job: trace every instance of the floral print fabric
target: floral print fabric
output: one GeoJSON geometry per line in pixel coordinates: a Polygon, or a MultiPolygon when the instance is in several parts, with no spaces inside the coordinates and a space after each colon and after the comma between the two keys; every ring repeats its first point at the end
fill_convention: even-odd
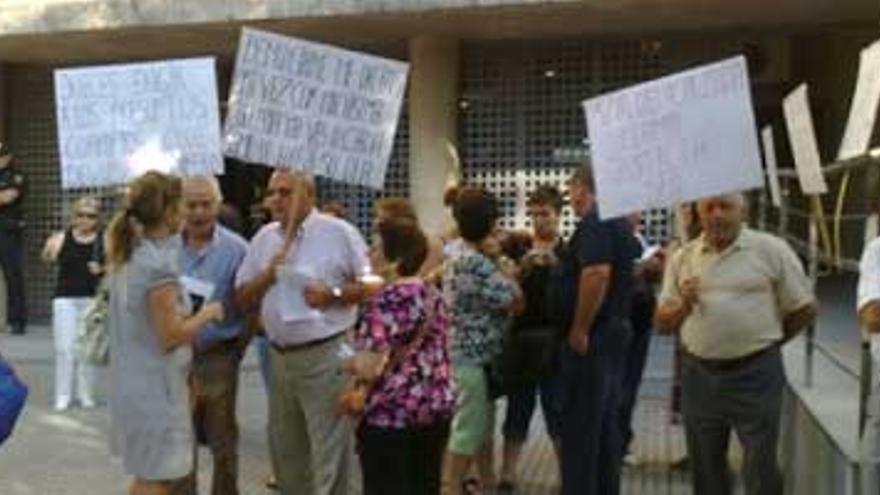
{"type": "Polygon", "coordinates": [[[437,289],[420,281],[391,284],[368,303],[362,322],[355,335],[355,345],[358,349],[379,352],[390,351],[394,354],[403,351],[420,331],[427,331],[416,348],[410,349],[398,364],[385,372],[373,386],[367,398],[363,420],[371,426],[396,429],[430,425],[452,417],[455,402],[448,346],[448,333],[449,323],[444,300],[437,289]],[[427,318],[428,329],[420,330],[427,318]]]}

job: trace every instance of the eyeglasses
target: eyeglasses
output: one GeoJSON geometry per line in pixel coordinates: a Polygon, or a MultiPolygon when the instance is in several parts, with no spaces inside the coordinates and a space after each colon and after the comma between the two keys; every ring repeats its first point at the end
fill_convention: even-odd
{"type": "Polygon", "coordinates": [[[94,219],[98,218],[98,214],[94,212],[77,212],[75,215],[76,217],[81,218],[94,219]]]}

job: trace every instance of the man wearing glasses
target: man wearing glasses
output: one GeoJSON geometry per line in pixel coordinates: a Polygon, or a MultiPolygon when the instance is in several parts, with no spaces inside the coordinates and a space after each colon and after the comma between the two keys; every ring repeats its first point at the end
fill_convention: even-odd
{"type": "Polygon", "coordinates": [[[12,334],[24,335],[27,322],[27,312],[25,300],[23,274],[23,234],[24,226],[22,202],[26,187],[25,177],[13,166],[13,156],[5,143],[0,142],[0,265],[6,278],[7,298],[7,320],[12,334]]]}
{"type": "Polygon", "coordinates": [[[261,229],[253,238],[237,275],[236,303],[246,311],[258,310],[270,344],[269,427],[271,458],[282,495],[341,495],[347,493],[352,462],[351,429],[349,421],[337,412],[336,399],[346,383],[341,364],[346,356],[345,334],[355,324],[357,306],[369,293],[360,280],[370,269],[367,245],[357,230],[346,222],[315,210],[315,185],[312,177],[302,173],[278,169],[270,178],[267,203],[274,221],[261,229]]]}

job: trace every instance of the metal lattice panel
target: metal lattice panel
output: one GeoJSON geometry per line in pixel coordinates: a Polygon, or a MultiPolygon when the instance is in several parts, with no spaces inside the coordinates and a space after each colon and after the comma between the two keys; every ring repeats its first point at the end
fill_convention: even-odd
{"type": "MultiPolygon", "coordinates": [[[[556,185],[563,189],[578,155],[583,155],[586,132],[581,102],[594,95],[661,75],[665,69],[660,51],[660,45],[638,41],[595,43],[581,40],[522,44],[486,43],[464,46],[462,92],[460,123],[460,144],[465,182],[482,185],[497,195],[501,203],[502,223],[505,227],[519,229],[528,227],[525,204],[528,193],[540,184],[556,185]]],[[[647,235],[655,242],[668,239],[670,220],[666,210],[652,210],[644,214],[647,235]]],[[[563,216],[563,230],[567,235],[573,229],[573,216],[567,207],[563,216]]]]}
{"type": "Polygon", "coordinates": [[[58,160],[51,74],[47,69],[16,67],[8,80],[8,98],[11,116],[9,130],[11,148],[16,157],[16,165],[26,176],[28,183],[28,192],[24,202],[25,215],[27,226],[25,233],[26,267],[25,288],[30,314],[34,317],[41,318],[50,315],[50,300],[54,286],[54,271],[40,261],[39,256],[43,241],[50,232],[61,227],[61,213],[65,202],[59,187],[58,160]]]}
{"type": "Polygon", "coordinates": [[[54,90],[51,69],[44,67],[30,67],[20,66],[13,69],[8,82],[11,122],[9,132],[11,147],[16,157],[16,163],[28,179],[28,192],[24,204],[27,226],[25,233],[26,268],[25,287],[30,315],[38,319],[48,318],[51,313],[51,298],[54,290],[55,268],[42,262],[39,257],[44,242],[50,233],[65,228],[68,224],[70,208],[76,198],[88,194],[100,198],[102,205],[102,224],[106,224],[119,196],[117,188],[96,188],[61,190],[58,163],[57,136],[54,102],[54,90]]]}

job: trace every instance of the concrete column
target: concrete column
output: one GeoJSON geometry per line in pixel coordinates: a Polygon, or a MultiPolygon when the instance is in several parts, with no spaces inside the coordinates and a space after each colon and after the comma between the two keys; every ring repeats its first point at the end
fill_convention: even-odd
{"type": "Polygon", "coordinates": [[[423,226],[428,232],[440,234],[446,224],[446,215],[442,200],[446,184],[457,182],[459,174],[457,162],[449,148],[457,146],[457,128],[459,76],[459,45],[457,40],[428,37],[418,37],[410,41],[410,60],[411,66],[409,100],[409,176],[411,197],[423,226]]]}

